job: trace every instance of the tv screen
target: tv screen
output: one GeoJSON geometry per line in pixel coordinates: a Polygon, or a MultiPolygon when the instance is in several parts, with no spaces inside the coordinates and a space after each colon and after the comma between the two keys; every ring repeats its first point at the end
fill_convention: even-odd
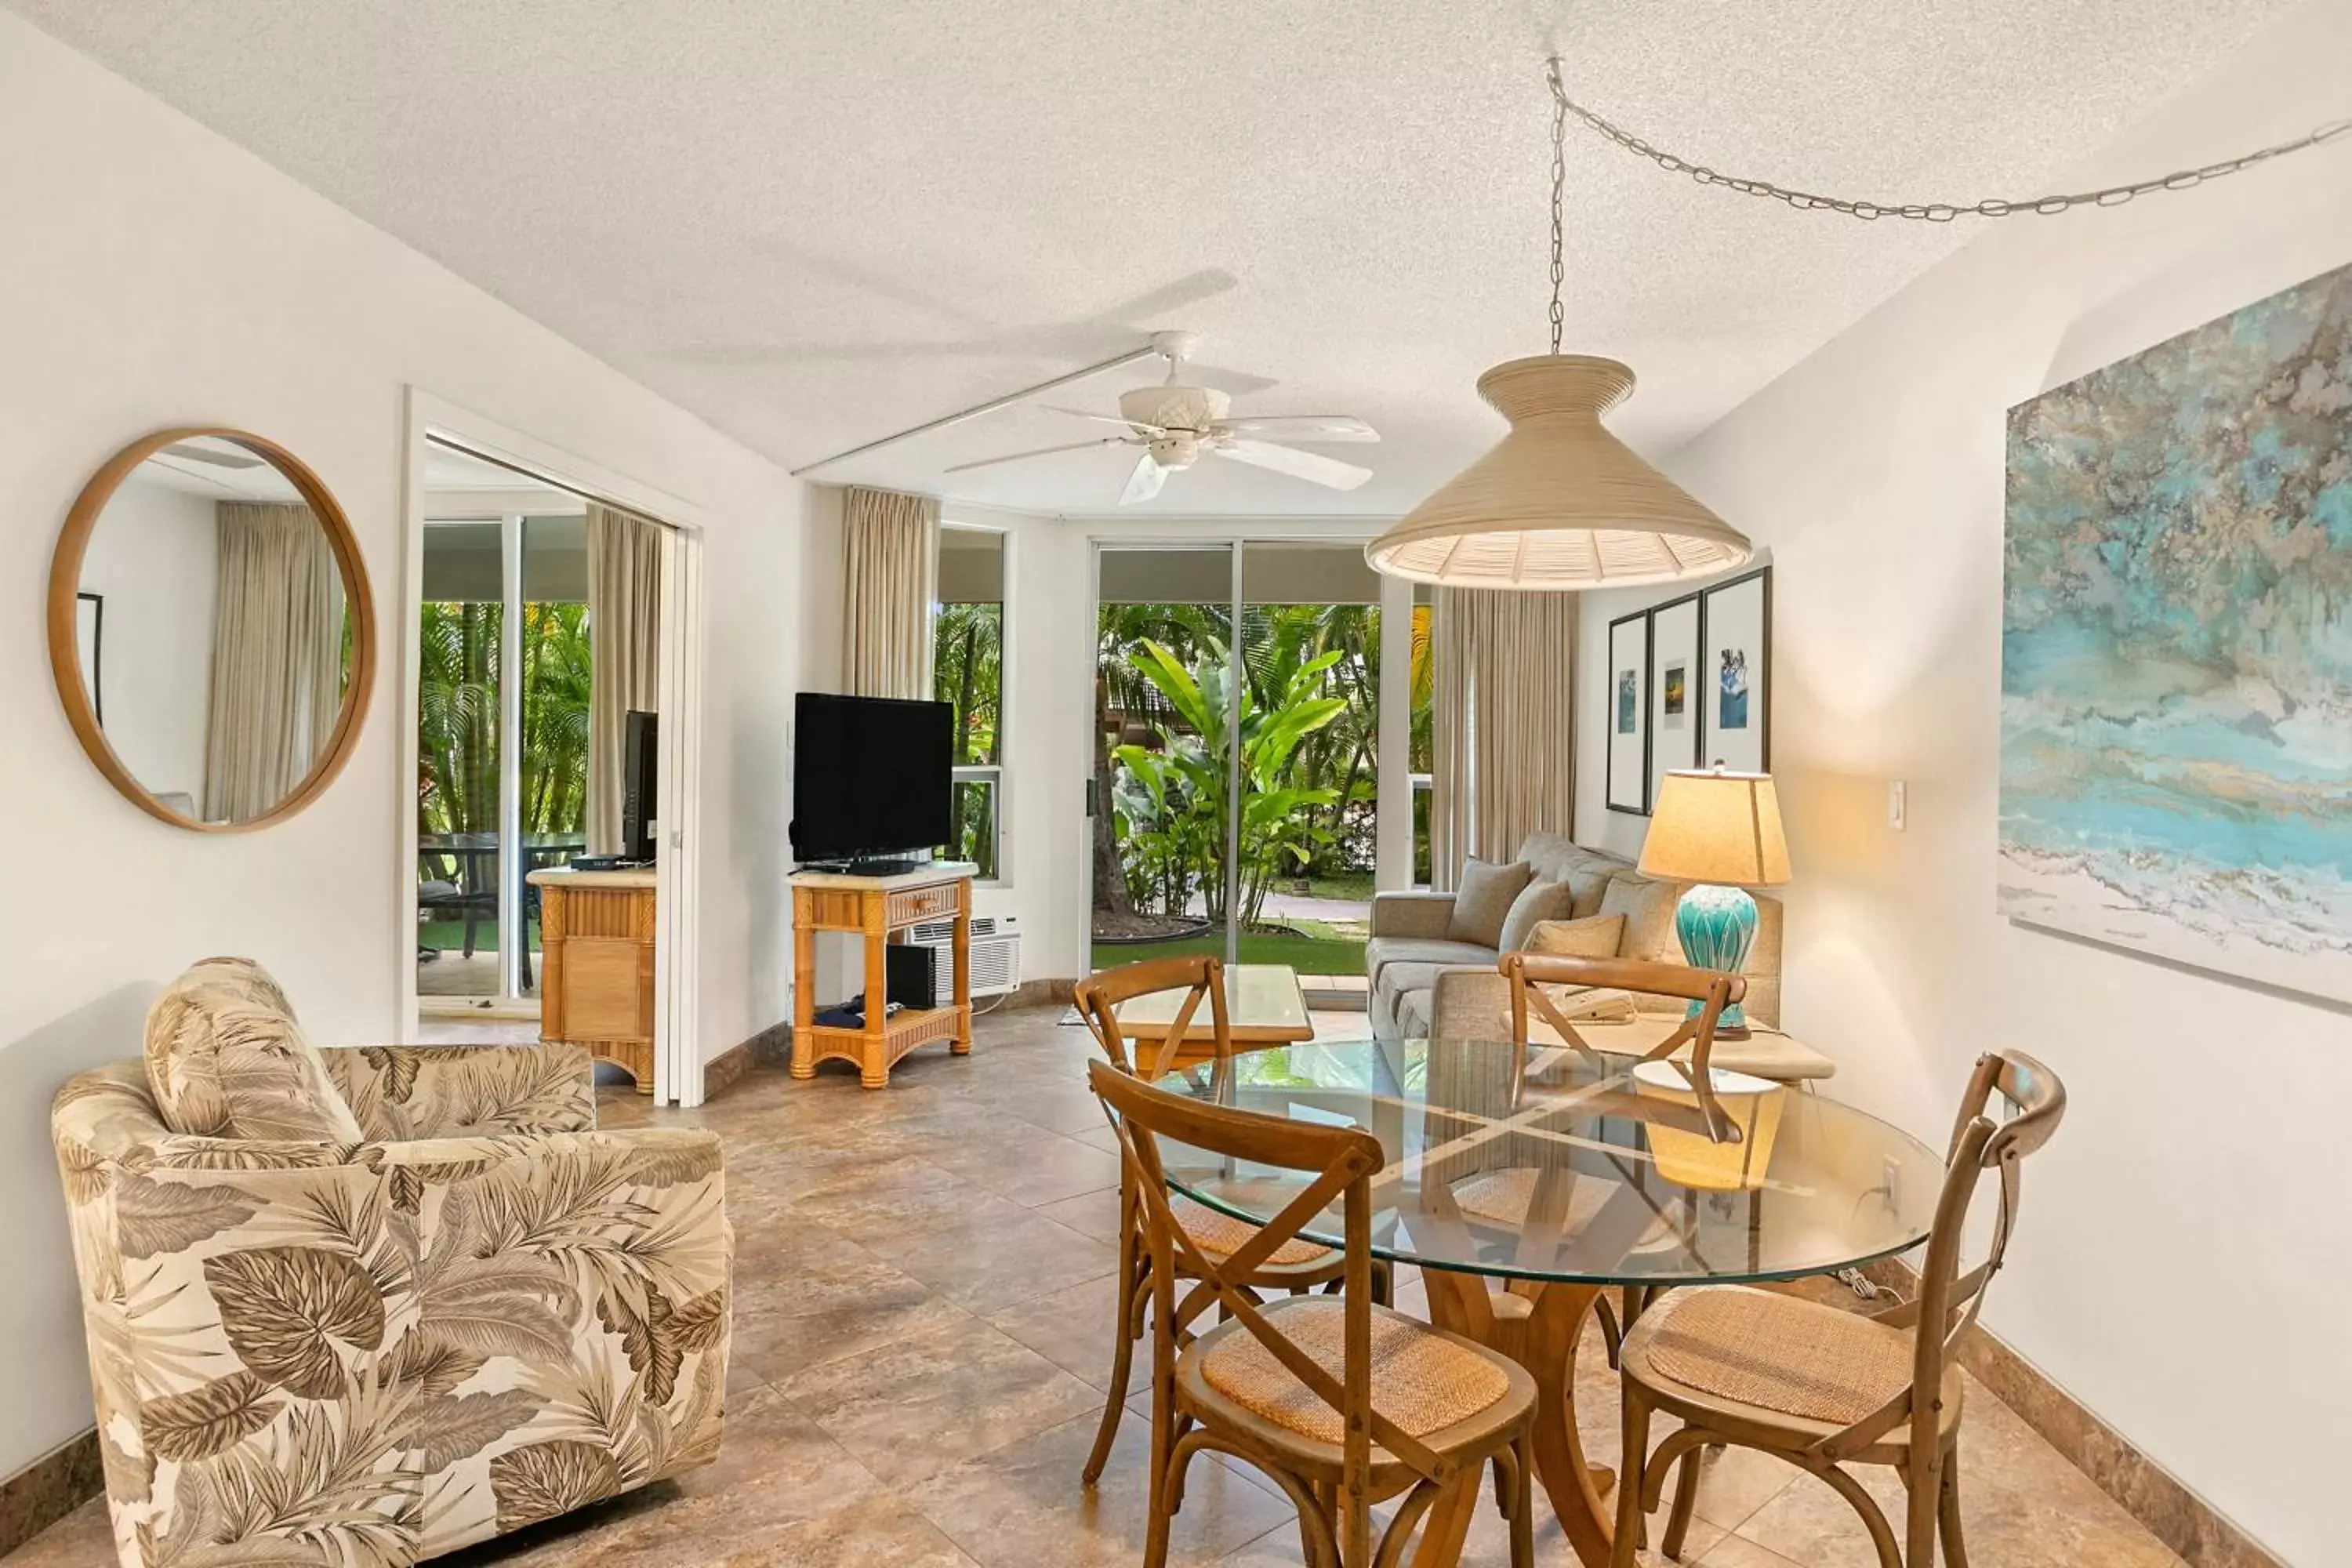
{"type": "Polygon", "coordinates": [[[795,858],[805,863],[928,854],[950,839],[952,784],[952,709],[948,703],[801,693],[796,700],[793,819],[789,832],[795,858]]]}

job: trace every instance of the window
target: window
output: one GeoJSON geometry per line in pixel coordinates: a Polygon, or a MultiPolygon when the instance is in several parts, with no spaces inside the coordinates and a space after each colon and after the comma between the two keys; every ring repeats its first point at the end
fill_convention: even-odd
{"type": "Polygon", "coordinates": [[[1001,880],[1004,805],[1003,678],[1006,537],[1002,531],[948,524],[940,529],[938,603],[934,618],[934,696],[951,706],[954,714],[953,792],[950,825],[955,840],[944,847],[952,858],[977,863],[981,881],[1001,880]]]}

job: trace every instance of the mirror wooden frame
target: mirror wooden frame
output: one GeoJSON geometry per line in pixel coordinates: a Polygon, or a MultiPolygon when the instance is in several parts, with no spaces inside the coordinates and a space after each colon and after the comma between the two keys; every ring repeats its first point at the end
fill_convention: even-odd
{"type": "Polygon", "coordinates": [[[117,790],[148,815],[176,826],[208,834],[256,831],[295,816],[331,784],[354,751],[371,698],[375,663],[375,618],[368,577],[349,519],[318,475],[289,450],[264,437],[228,426],[184,426],[157,431],[125,447],[94,474],[70,509],[53,557],[47,596],[47,639],[53,677],[68,721],[90,761],[117,790]],[[82,679],[78,652],[76,603],[84,557],[96,523],[121,482],[145,460],[173,444],[195,438],[214,438],[235,444],[268,461],[291,482],[324,528],[343,584],[351,631],[351,661],[335,723],[320,753],[297,786],[268,812],[244,821],[212,823],[193,818],[163,804],[130,772],[106,739],[82,679]]]}

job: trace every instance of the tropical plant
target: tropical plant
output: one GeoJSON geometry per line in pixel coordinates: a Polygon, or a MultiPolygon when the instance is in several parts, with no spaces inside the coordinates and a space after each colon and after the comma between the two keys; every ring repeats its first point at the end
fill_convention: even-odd
{"type": "MultiPolygon", "coordinates": [[[[1322,695],[1324,674],[1342,657],[1335,651],[1268,666],[1263,697],[1256,679],[1244,679],[1235,702],[1232,662],[1225,645],[1213,636],[1196,638],[1198,650],[1189,667],[1163,644],[1147,637],[1128,661],[1163,700],[1172,717],[1156,726],[1162,747],[1119,745],[1115,755],[1132,784],[1123,795],[1129,806],[1147,805],[1128,817],[1122,832],[1130,846],[1155,834],[1168,841],[1136,858],[1146,864],[1178,857],[1201,873],[1197,890],[1213,922],[1227,917],[1229,889],[1239,893],[1238,914],[1245,924],[1255,922],[1273,878],[1302,868],[1334,835],[1318,812],[1337,798],[1336,790],[1292,782],[1292,763],[1303,742],[1340,716],[1347,699],[1322,695]],[[1237,781],[1241,803],[1236,833],[1226,831],[1237,781]],[[1238,859],[1227,865],[1228,838],[1238,839],[1238,859]]],[[[1130,877],[1129,893],[1143,903],[1158,893],[1161,913],[1181,914],[1186,905],[1167,903],[1169,895],[1192,892],[1162,871],[1159,889],[1130,877]]]]}
{"type": "MultiPolygon", "coordinates": [[[[421,831],[435,834],[490,833],[499,827],[501,605],[487,602],[432,602],[420,608],[420,637],[418,825],[421,831]]],[[[527,834],[555,836],[581,833],[585,826],[592,669],[591,637],[586,605],[576,602],[527,602],[520,623],[522,827],[527,834]]]]}

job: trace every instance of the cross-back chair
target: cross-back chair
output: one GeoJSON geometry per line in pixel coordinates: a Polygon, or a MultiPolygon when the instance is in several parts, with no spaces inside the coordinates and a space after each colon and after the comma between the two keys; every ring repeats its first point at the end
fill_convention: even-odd
{"type": "Polygon", "coordinates": [[[1714,1137],[1737,1141],[1738,1129],[1722,1110],[1711,1091],[1710,1067],[1717,1027],[1724,1010],[1746,997],[1747,983],[1744,976],[1671,963],[1621,958],[1600,959],[1513,952],[1500,958],[1497,967],[1509,983],[1512,1037],[1525,1058],[1530,1046],[1530,1015],[1541,1016],[1573,1049],[1593,1049],[1548,989],[1553,985],[1611,989],[1689,1001],[1696,1005],[1678,1026],[1641,1056],[1643,1060],[1672,1060],[1687,1045],[1689,1057],[1675,1063],[1693,1089],[1714,1137]]]}
{"type": "MultiPolygon", "coordinates": [[[[1216,957],[1198,954],[1146,961],[1099,973],[1077,983],[1073,999],[1095,1037],[1117,1070],[1133,1077],[1139,1070],[1129,1055],[1118,1008],[1139,996],[1181,989],[1185,992],[1162,1038],[1136,1042],[1145,1081],[1160,1077],[1189,1056],[1198,1060],[1199,1046],[1186,1047],[1185,1037],[1205,1000],[1212,1024],[1212,1057],[1222,1070],[1233,1053],[1223,962],[1216,957]]],[[[1110,1386],[1097,1436],[1081,1474],[1086,1485],[1098,1481],[1115,1441],[1136,1344],[1144,1332],[1152,1264],[1142,1239],[1142,1206],[1129,1166],[1122,1161],[1118,1312],[1119,1328],[1110,1386]]],[[[1344,1263],[1340,1254],[1314,1243],[1294,1240],[1264,1255],[1246,1284],[1251,1290],[1297,1292],[1338,1287],[1344,1263]]],[[[1203,1254],[1229,1258],[1255,1236],[1254,1226],[1186,1199],[1174,1205],[1181,1224],[1203,1254]]],[[[1384,1301],[1390,1270],[1382,1262],[1376,1282],[1384,1301]]]]}
{"type": "Polygon", "coordinates": [[[1759,1448],[1823,1479],[1860,1513],[1883,1568],[1933,1568],[1938,1535],[1952,1568],[1967,1568],[1958,1491],[1958,1450],[1963,1385],[1955,1354],[2003,1259],[2015,1225],[2022,1161],[2047,1142],[2063,1116],[2066,1094],[2056,1075],[2028,1055],[2004,1051],[1979,1058],[1961,1103],[1915,1300],[1869,1317],[1749,1287],[1709,1287],[1676,1293],[1644,1314],[1621,1347],[1625,1454],[1643,1455],[1653,1410],[1683,1422],[1623,1484],[1612,1568],[1630,1568],[1640,1514],[1656,1508],[1669,1473],[1680,1471],[1664,1545],[1678,1560],[1696,1489],[1699,1449],[1726,1443],[1759,1448]],[[1975,1268],[1960,1271],[1963,1230],[1981,1177],[1998,1172],[2000,1203],[1989,1253],[1975,1268]],[[1884,1512],[1845,1465],[1889,1465],[1902,1472],[1907,1500],[1906,1537],[1901,1548],[1884,1512]],[[1991,1116],[1995,1094],[2011,1109],[2005,1121],[1991,1116]]]}
{"type": "Polygon", "coordinates": [[[1532,1568],[1531,1432],[1537,1395],[1532,1377],[1503,1355],[1399,1313],[1372,1300],[1371,1180],[1385,1165],[1379,1140],[1359,1128],[1295,1122],[1169,1094],[1097,1061],[1088,1068],[1141,1196],[1142,1232],[1151,1265],[1153,1406],[1146,1568],[1163,1568],[1190,1460],[1205,1448],[1252,1463],[1276,1483],[1297,1507],[1307,1568],[1392,1568],[1448,1488],[1475,1489],[1490,1462],[1507,1506],[1513,1568],[1532,1568]],[[1162,1163],[1161,1138],[1223,1160],[1314,1177],[1238,1250],[1222,1257],[1204,1250],[1176,1215],[1162,1163]],[[1342,1290],[1264,1301],[1253,1286],[1259,1270],[1308,1223],[1336,1202],[1343,1212],[1342,1290]],[[1377,1544],[1372,1538],[1372,1505],[1403,1498],[1377,1544]],[[1226,1320],[1191,1337],[1189,1328],[1214,1308],[1226,1320]]]}

